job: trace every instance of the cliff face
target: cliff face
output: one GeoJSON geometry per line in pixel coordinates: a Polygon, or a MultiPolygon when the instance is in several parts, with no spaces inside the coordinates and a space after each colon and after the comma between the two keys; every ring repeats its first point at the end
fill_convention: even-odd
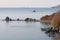
{"type": "Polygon", "coordinates": [[[40,20],[40,22],[47,23],[49,23],[50,22],[49,17],[49,15],[45,15],[47,16],[43,16],[40,20]]]}
{"type": "Polygon", "coordinates": [[[40,18],[40,22],[47,23],[51,23],[52,18],[54,17],[55,13],[51,14],[53,15],[47,15],[40,18]]]}
{"type": "Polygon", "coordinates": [[[41,22],[46,22],[49,23],[47,22],[51,23],[51,27],[53,27],[53,29],[58,28],[60,29],[60,11],[57,12],[52,14],[53,15],[49,15],[43,16],[44,17],[40,18],[41,22]]]}
{"type": "Polygon", "coordinates": [[[59,28],[60,24],[60,12],[57,12],[54,16],[51,22],[51,27],[58,28],[59,28]]]}

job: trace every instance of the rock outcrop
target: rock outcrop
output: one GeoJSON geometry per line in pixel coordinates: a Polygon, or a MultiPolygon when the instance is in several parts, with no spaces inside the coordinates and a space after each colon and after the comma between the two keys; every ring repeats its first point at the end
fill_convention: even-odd
{"type": "Polygon", "coordinates": [[[53,29],[58,28],[60,28],[60,11],[56,12],[56,13],[53,18],[51,22],[51,27],[53,27],[53,29]]]}
{"type": "Polygon", "coordinates": [[[55,14],[54,12],[52,15],[47,15],[40,18],[40,22],[47,23],[51,23],[51,21],[53,18],[55,14]]]}
{"type": "Polygon", "coordinates": [[[6,16],[5,21],[12,21],[12,19],[8,17],[7,18],[6,16]]]}
{"type": "Polygon", "coordinates": [[[30,18],[26,18],[25,21],[31,22],[34,21],[35,22],[40,21],[35,19],[30,18]]]}
{"type": "Polygon", "coordinates": [[[11,19],[8,17],[7,16],[5,20],[8,21],[11,19]]]}
{"type": "Polygon", "coordinates": [[[60,32],[60,11],[56,12],[51,15],[48,15],[44,16],[40,19],[42,23],[43,22],[50,22],[50,26],[51,24],[50,29],[51,30],[46,31],[49,32],[54,32],[52,33],[56,32],[60,32]]]}
{"type": "Polygon", "coordinates": [[[2,21],[15,21],[15,20],[8,17],[7,17],[2,21]]]}

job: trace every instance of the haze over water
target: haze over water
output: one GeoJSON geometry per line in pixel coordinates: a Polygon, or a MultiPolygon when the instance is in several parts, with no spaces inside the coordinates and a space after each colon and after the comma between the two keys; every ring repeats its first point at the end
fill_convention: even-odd
{"type": "MultiPolygon", "coordinates": [[[[52,37],[48,37],[48,35],[43,32],[42,32],[40,28],[48,27],[50,25],[43,24],[39,22],[32,22],[18,21],[12,21],[8,22],[4,21],[0,21],[0,40],[53,40],[53,38],[52,37]]],[[[5,19],[6,16],[8,16],[13,19],[18,19],[16,18],[23,19],[24,19],[28,17],[29,18],[40,19],[40,17],[41,17],[48,14],[49,15],[53,13],[54,12],[58,11],[60,9],[58,8],[0,8],[0,20],[5,19]],[[36,10],[36,12],[33,12],[33,10],[36,10]]]]}
{"type": "Polygon", "coordinates": [[[30,18],[34,18],[39,19],[41,15],[47,15],[48,13],[48,15],[52,13],[50,12],[54,12],[60,9],[60,8],[0,8],[0,20],[2,18],[3,19],[7,16],[9,16],[11,18],[15,18],[16,19],[17,18],[24,19],[28,17],[30,18]],[[33,10],[36,10],[36,12],[33,12],[33,10]]]}

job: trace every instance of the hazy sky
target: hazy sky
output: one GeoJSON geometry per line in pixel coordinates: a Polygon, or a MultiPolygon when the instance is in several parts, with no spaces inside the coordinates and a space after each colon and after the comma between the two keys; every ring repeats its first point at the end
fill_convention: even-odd
{"type": "Polygon", "coordinates": [[[26,7],[24,8],[29,7],[27,8],[34,7],[50,7],[55,6],[59,4],[60,4],[60,0],[0,0],[0,7],[14,7],[12,8],[17,7],[26,7]]]}

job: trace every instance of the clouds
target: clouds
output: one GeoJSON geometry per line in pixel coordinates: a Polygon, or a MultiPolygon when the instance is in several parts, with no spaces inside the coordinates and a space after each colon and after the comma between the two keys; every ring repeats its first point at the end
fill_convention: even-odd
{"type": "Polygon", "coordinates": [[[28,8],[33,7],[49,7],[54,6],[58,4],[60,4],[60,0],[0,0],[0,7],[30,7],[28,8]]]}

